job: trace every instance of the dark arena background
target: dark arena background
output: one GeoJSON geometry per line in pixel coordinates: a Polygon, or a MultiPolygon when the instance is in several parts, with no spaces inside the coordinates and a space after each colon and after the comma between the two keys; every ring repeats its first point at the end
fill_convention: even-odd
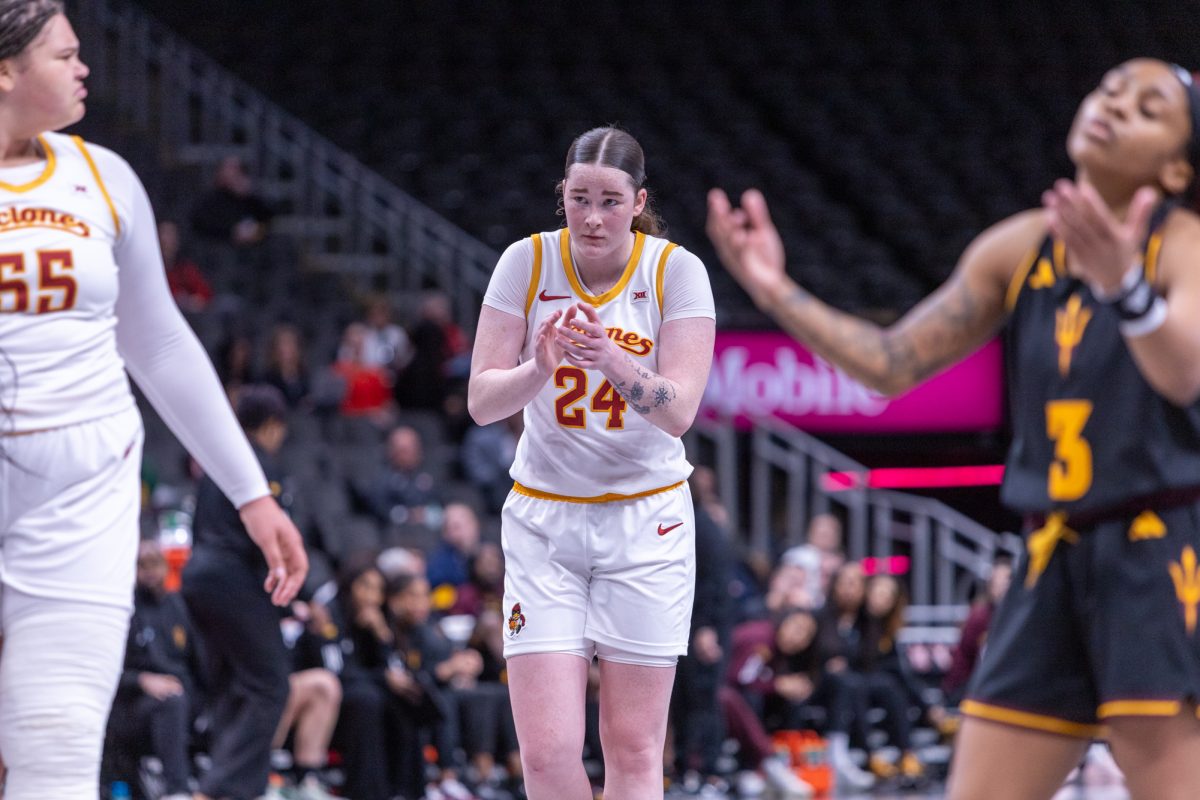
{"type": "MultiPolygon", "coordinates": [[[[433,617],[455,648],[478,647],[501,688],[504,667],[489,643],[507,616],[497,599],[499,522],[514,426],[475,427],[464,407],[472,335],[491,268],[508,243],[559,226],[555,190],[570,140],[589,128],[613,123],[633,133],[645,149],[649,189],[673,239],[705,261],[717,301],[717,359],[700,419],[684,441],[700,473],[692,492],[722,529],[731,564],[717,598],[730,631],[770,619],[771,594],[822,555],[804,547],[812,519],[834,520],[843,557],[898,580],[910,602],[898,640],[907,664],[921,775],[884,775],[872,796],[941,797],[956,713],[943,683],[961,627],[997,559],[1019,553],[1021,520],[997,502],[1008,432],[1002,346],[998,343],[905,400],[880,399],[781,335],[722,268],[704,232],[707,190],[761,188],[785,240],[790,275],[824,301],[882,324],[894,321],[947,278],[971,237],[1007,215],[1035,206],[1056,177],[1072,175],[1064,144],[1075,109],[1108,68],[1134,56],[1151,56],[1200,69],[1200,3],[1139,0],[928,2],[845,0],[674,3],[656,0],[577,3],[254,0],[75,0],[68,7],[91,69],[89,114],[79,131],[128,158],[147,186],[160,220],[176,223],[165,244],[173,291],[231,393],[265,379],[284,388],[291,407],[282,490],[313,554],[309,597],[336,604],[337,577],[365,553],[380,553],[384,570],[427,564],[433,617]],[[363,362],[364,339],[384,356],[363,362]]],[[[144,537],[160,540],[175,579],[189,551],[195,467],[146,403],[144,537]]],[[[664,763],[668,796],[788,796],[721,727],[721,771],[706,776],[674,749],[694,739],[676,730],[664,763]]],[[[502,745],[473,753],[463,738],[454,754],[430,754],[430,797],[522,797],[502,745]],[[454,759],[463,796],[437,772],[454,759]]],[[[105,791],[118,781],[155,800],[154,764],[143,751],[106,756],[105,791]]],[[[1127,797],[1101,760],[1090,760],[1060,797],[1127,797]]],[[[323,784],[336,793],[346,780],[336,741],[323,784]]],[[[873,711],[875,751],[899,763],[873,711]]],[[[798,752],[794,769],[819,783],[822,773],[798,752]]],[[[587,764],[599,768],[599,744],[589,739],[587,764]]],[[[310,797],[281,784],[273,796],[310,797]]],[[[287,619],[293,642],[306,622],[287,619]]],[[[770,732],[780,720],[761,709],[770,732]]]]}

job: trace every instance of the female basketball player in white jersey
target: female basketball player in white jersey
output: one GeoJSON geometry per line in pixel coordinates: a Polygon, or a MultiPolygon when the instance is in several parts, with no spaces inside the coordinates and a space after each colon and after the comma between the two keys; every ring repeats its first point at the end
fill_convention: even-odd
{"type": "Polygon", "coordinates": [[[112,152],[54,132],[82,119],[87,68],[80,59],[79,44],[58,0],[0,0],[0,354],[0,619],[5,643],[0,656],[0,756],[9,768],[5,800],[95,800],[103,730],[120,670],[132,597],[138,530],[141,424],[125,373],[126,367],[165,420],[239,508],[248,530],[268,559],[267,589],[278,604],[290,602],[308,568],[298,532],[272,499],[262,473],[231,412],[206,355],[178,313],[168,290],[149,201],[131,167],[112,152]]]}
{"type": "Polygon", "coordinates": [[[1001,220],[973,240],[946,284],[887,330],[832,309],[797,286],[786,274],[784,249],[760,192],[746,192],[738,210],[719,189],[709,194],[709,234],[727,267],[761,308],[813,349],[875,389],[898,394],[967,354],[1004,328],[1013,437],[1000,497],[1026,517],[1027,550],[988,632],[988,646],[968,688],[947,798],[954,800],[1044,800],[1052,796],[1095,736],[1105,731],[1135,800],[1191,800],[1200,796],[1200,637],[1196,632],[1200,590],[1200,314],[1200,217],[1185,205],[1200,167],[1200,89],[1188,72],[1155,59],[1134,59],[1112,68],[1081,103],[1066,143],[1077,173],[1046,191],[1041,207],[1001,220]]]}
{"type": "Polygon", "coordinates": [[[676,657],[686,652],[694,584],[693,512],[685,478],[691,473],[679,438],[693,422],[711,365],[715,327],[713,299],[704,266],[696,257],[658,236],[661,224],[648,206],[642,148],[627,132],[600,127],[581,135],[569,148],[561,194],[568,228],[529,237],[510,246],[498,263],[480,313],[469,391],[470,412],[483,425],[524,410],[525,428],[511,473],[516,483],[503,510],[508,676],[528,794],[532,800],[584,800],[593,796],[580,759],[584,736],[584,697],[590,660],[599,656],[601,733],[605,760],[605,797],[638,799],[662,796],[662,753],[676,657]]]}

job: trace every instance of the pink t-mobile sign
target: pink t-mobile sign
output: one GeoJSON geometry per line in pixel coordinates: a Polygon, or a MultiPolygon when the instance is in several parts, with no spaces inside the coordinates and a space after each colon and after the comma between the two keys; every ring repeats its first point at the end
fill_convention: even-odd
{"type": "Polygon", "coordinates": [[[969,431],[999,428],[1003,413],[1003,368],[1000,341],[992,340],[969,357],[895,399],[880,396],[783,334],[772,332],[717,331],[713,365],[700,413],[734,417],[739,425],[747,424],[750,416],[774,416],[808,431],[830,433],[896,433],[969,431]]]}

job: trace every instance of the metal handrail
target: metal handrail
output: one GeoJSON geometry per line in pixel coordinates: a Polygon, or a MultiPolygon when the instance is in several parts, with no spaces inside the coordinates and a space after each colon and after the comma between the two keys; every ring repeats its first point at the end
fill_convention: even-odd
{"type": "Polygon", "coordinates": [[[156,144],[163,162],[211,163],[228,154],[242,155],[261,177],[263,193],[286,208],[292,223],[287,232],[299,241],[302,255],[309,266],[340,272],[357,288],[406,293],[434,284],[449,294],[457,319],[473,322],[499,254],[375,173],[134,6],[122,0],[75,0],[71,10],[91,67],[90,88],[125,122],[156,144]]]}
{"type": "Polygon", "coordinates": [[[689,434],[689,451],[710,450],[722,496],[738,516],[735,523],[747,543],[758,552],[771,553],[804,542],[807,522],[816,514],[837,510],[844,521],[845,545],[848,558],[883,557],[902,551],[909,555],[908,589],[912,600],[907,619],[912,624],[950,624],[962,618],[974,586],[985,577],[997,553],[1018,554],[1022,547],[1021,538],[1011,533],[998,533],[932,498],[859,486],[829,492],[827,482],[830,472],[866,474],[867,468],[809,434],[771,418],[756,419],[747,435],[738,437],[730,418],[700,418],[689,434]],[[748,475],[740,467],[748,463],[748,475]]]}

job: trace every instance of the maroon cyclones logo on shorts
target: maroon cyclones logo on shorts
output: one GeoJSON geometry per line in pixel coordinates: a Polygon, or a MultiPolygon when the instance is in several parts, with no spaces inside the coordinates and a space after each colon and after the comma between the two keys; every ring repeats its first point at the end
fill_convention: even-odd
{"type": "Polygon", "coordinates": [[[516,636],[522,631],[526,624],[526,618],[521,612],[521,607],[520,603],[516,603],[513,607],[508,622],[508,635],[511,639],[516,636]]]}

